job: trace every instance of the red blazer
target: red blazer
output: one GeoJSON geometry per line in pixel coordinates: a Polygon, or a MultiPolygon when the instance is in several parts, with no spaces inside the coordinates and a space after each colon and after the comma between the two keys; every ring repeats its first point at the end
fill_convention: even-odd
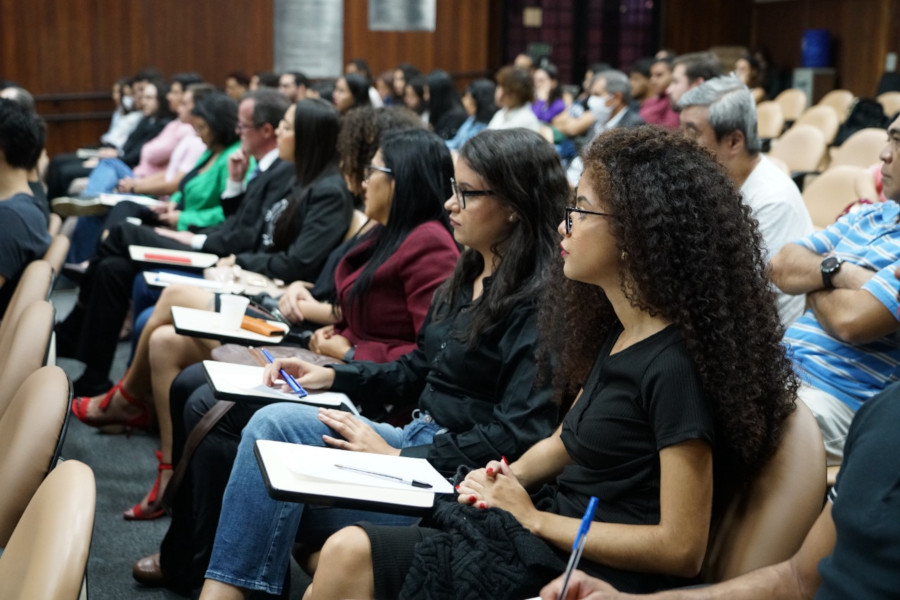
{"type": "Polygon", "coordinates": [[[439,222],[429,221],[412,230],[393,255],[378,268],[361,302],[347,303],[347,295],[366,264],[365,254],[374,242],[366,241],[350,251],[339,263],[335,272],[335,282],[342,313],[342,320],[334,326],[336,333],[345,336],[356,348],[354,359],[389,362],[416,348],[417,335],[426,317],[435,289],[453,273],[459,252],[450,232],[439,222]]]}

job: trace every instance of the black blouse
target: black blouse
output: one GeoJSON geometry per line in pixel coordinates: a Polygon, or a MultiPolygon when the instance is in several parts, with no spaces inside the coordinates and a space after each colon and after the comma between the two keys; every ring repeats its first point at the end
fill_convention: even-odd
{"type": "MultiPolygon", "coordinates": [[[[437,470],[450,474],[460,465],[479,467],[502,456],[513,461],[535,443],[551,435],[557,422],[557,406],[552,401],[551,377],[547,373],[538,384],[535,380],[538,370],[534,356],[538,338],[536,302],[518,304],[503,318],[487,328],[472,349],[461,340],[471,321],[472,287],[468,286],[453,305],[432,306],[418,337],[418,348],[397,360],[382,364],[363,361],[334,367],[336,375],[332,389],[357,397],[374,398],[385,404],[418,401],[418,408],[428,412],[447,432],[436,436],[432,444],[402,449],[401,455],[427,458],[437,470]]],[[[486,291],[491,281],[485,280],[486,291]]]]}

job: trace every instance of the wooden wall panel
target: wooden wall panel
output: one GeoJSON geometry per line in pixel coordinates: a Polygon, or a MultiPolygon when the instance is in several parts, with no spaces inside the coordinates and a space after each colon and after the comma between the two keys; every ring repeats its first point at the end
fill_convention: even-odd
{"type": "Polygon", "coordinates": [[[437,0],[436,28],[435,32],[394,32],[368,31],[367,0],[345,0],[344,27],[344,62],[357,57],[366,58],[375,76],[402,63],[411,63],[425,73],[437,68],[449,71],[461,84],[471,78],[490,73],[499,66],[497,40],[501,23],[497,19],[497,8],[502,4],[496,0],[437,0]]]}
{"type": "Polygon", "coordinates": [[[834,40],[833,57],[838,76],[838,85],[861,95],[872,95],[883,70],[885,55],[889,51],[900,52],[900,0],[783,0],[775,2],[696,0],[662,0],[661,45],[674,48],[678,52],[701,50],[716,45],[744,45],[764,48],[770,53],[773,65],[789,72],[801,65],[801,43],[803,31],[810,28],[824,28],[830,31],[834,40]]]}
{"type": "Polygon", "coordinates": [[[158,67],[166,77],[181,71],[197,71],[214,84],[223,85],[226,73],[234,70],[253,71],[271,68],[273,61],[272,29],[273,13],[272,0],[0,0],[0,78],[17,81],[37,96],[39,112],[48,119],[48,150],[53,153],[96,142],[107,126],[112,105],[108,98],[111,83],[120,76],[132,74],[147,66],[158,67]]]}
{"type": "MultiPolygon", "coordinates": [[[[106,130],[112,105],[108,97],[112,81],[148,66],[158,67],[166,77],[181,71],[196,71],[220,87],[229,70],[252,72],[271,68],[274,60],[273,37],[274,0],[0,0],[0,78],[17,81],[37,96],[39,112],[48,119],[48,149],[51,154],[98,142],[99,135],[106,130]]],[[[438,0],[436,32],[368,32],[367,0],[345,0],[344,58],[367,57],[375,74],[409,61],[426,72],[440,67],[454,74],[462,85],[473,77],[488,74],[499,67],[502,39],[499,33],[503,7],[503,0],[438,0]]]]}
{"type": "Polygon", "coordinates": [[[661,47],[672,48],[678,53],[700,51],[715,46],[747,45],[750,39],[750,7],[752,0],[657,0],[662,2],[660,43],[661,47]]]}
{"type": "Polygon", "coordinates": [[[795,0],[787,2],[753,4],[753,45],[762,46],[770,52],[774,64],[788,70],[801,66],[801,40],[805,29],[828,29],[833,39],[832,54],[833,65],[837,71],[837,85],[862,96],[872,96],[883,70],[886,52],[897,50],[898,44],[896,19],[900,16],[900,3],[896,0],[795,0]]]}

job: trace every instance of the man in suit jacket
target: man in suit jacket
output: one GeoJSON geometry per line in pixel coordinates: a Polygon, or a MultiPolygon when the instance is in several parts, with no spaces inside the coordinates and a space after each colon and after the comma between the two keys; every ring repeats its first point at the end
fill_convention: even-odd
{"type": "MultiPolygon", "coordinates": [[[[238,122],[241,138],[241,150],[232,154],[229,160],[229,181],[223,194],[223,207],[228,216],[222,224],[204,233],[158,229],[155,233],[192,249],[225,256],[255,249],[259,242],[263,223],[262,215],[274,204],[286,196],[294,184],[293,165],[278,157],[276,130],[289,104],[283,95],[274,90],[264,88],[247,93],[239,105],[238,122]],[[249,157],[255,158],[259,173],[252,172],[248,182],[249,157]]],[[[157,244],[140,242],[152,246],[157,244]]]]}
{"type": "Polygon", "coordinates": [[[131,299],[132,281],[142,268],[129,259],[128,245],[140,245],[170,249],[208,251],[223,256],[254,249],[260,244],[263,211],[286,196],[293,184],[293,168],[291,164],[278,158],[275,130],[289,103],[277,91],[265,89],[248,93],[239,108],[238,127],[241,131],[242,155],[230,163],[231,184],[224,193],[237,207],[225,222],[201,234],[157,229],[126,223],[113,228],[101,247],[99,255],[107,259],[100,269],[82,283],[80,301],[66,319],[57,325],[58,355],[79,359],[87,365],[84,373],[74,384],[76,395],[95,395],[110,387],[108,376],[120,328],[131,299]],[[244,184],[249,163],[248,155],[255,157],[261,173],[250,177],[248,183],[244,184]],[[91,302],[102,306],[86,311],[82,298],[92,298],[91,302]],[[90,288],[103,290],[102,294],[92,294],[90,288]]]}
{"type": "MultiPolygon", "coordinates": [[[[591,85],[588,107],[594,121],[587,134],[588,143],[603,132],[616,127],[634,127],[646,124],[638,112],[639,107],[632,105],[632,97],[630,81],[625,73],[615,70],[608,70],[598,74],[591,85]]],[[[567,170],[567,177],[571,185],[576,186],[584,167],[580,157],[576,157],[570,164],[567,170]]]]}

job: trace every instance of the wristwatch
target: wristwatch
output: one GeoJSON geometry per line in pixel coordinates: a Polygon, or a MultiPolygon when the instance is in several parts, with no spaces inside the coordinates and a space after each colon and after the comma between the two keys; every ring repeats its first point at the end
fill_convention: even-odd
{"type": "Polygon", "coordinates": [[[844,261],[840,258],[832,255],[825,258],[821,263],[820,267],[823,283],[825,289],[833,289],[834,287],[832,279],[839,271],[844,261]]]}

